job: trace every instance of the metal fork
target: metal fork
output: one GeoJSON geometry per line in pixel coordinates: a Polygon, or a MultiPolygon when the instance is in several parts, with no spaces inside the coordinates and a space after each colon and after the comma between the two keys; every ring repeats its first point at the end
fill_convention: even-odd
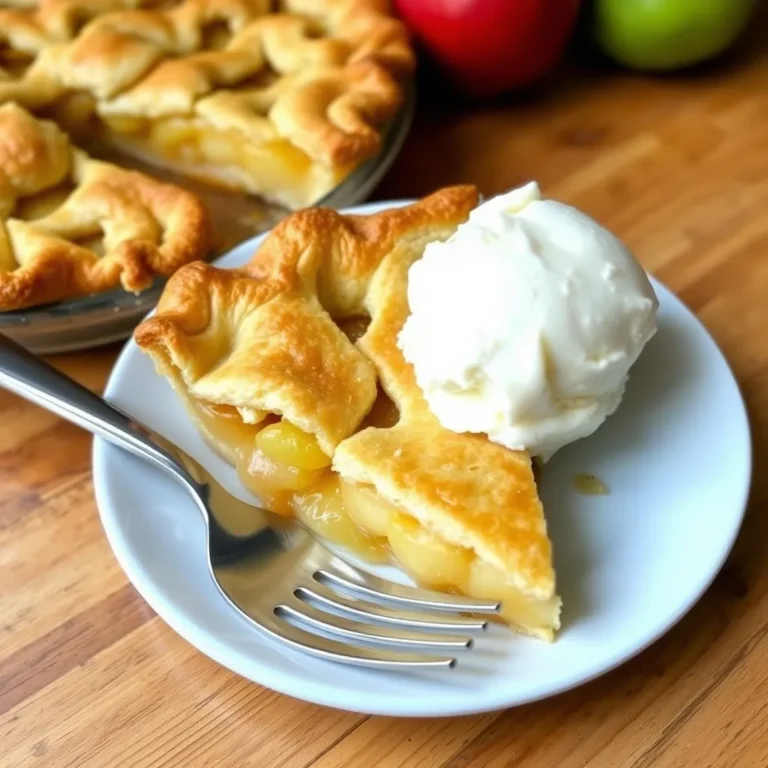
{"type": "Polygon", "coordinates": [[[404,586],[364,573],[345,562],[293,521],[232,497],[202,466],[176,446],[10,340],[0,335],[0,385],[59,415],[162,469],[186,490],[205,520],[207,533],[207,559],[209,571],[224,598],[258,629],[292,649],[328,660],[367,667],[397,669],[452,667],[457,662],[453,653],[472,646],[471,634],[485,630],[488,621],[457,614],[466,613],[493,614],[500,610],[500,603],[451,595],[404,586]]]}

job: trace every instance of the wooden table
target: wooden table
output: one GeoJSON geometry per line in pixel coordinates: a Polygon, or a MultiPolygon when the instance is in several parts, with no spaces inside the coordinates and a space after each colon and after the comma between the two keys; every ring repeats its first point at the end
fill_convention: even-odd
{"type": "MultiPolygon", "coordinates": [[[[128,583],[110,551],[98,521],[90,475],[90,436],[7,393],[0,395],[0,766],[166,766],[407,768],[480,766],[533,768],[735,766],[746,768],[768,766],[768,577],[765,467],[768,435],[768,49],[758,40],[739,60],[697,75],[652,79],[582,65],[539,96],[474,107],[424,101],[408,145],[377,196],[413,196],[447,183],[472,180],[490,194],[535,177],[548,195],[579,205],[616,231],[635,250],[644,264],[677,292],[711,330],[733,366],[746,396],[754,429],[757,471],[747,521],[729,562],[705,597],[663,640],[620,669],[571,693],[510,711],[458,719],[400,720],[336,712],[287,698],[235,676],[198,653],[157,618],[128,583]]],[[[118,349],[113,348],[56,358],[57,365],[94,389],[102,388],[118,349]]]]}

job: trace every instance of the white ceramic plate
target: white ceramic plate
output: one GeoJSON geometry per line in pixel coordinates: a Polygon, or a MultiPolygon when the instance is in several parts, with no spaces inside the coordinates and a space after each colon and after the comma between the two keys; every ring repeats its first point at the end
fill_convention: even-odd
{"type": "MultiPolygon", "coordinates": [[[[345,667],[284,651],[263,637],[225,603],[209,578],[205,563],[202,520],[181,489],[153,468],[97,439],[94,448],[94,474],[96,494],[104,528],[120,564],[143,597],[171,627],[209,657],[245,677],[283,693],[317,703],[360,712],[404,716],[459,715],[508,707],[553,695],[610,670],[648,646],[685,614],[708,586],[730,550],[742,520],[751,472],[750,437],[744,406],[732,374],[717,347],[695,317],[663,286],[655,284],[660,300],[659,332],[636,365],[623,405],[594,436],[565,448],[544,468],[541,489],[555,551],[559,590],[564,600],[563,629],[552,646],[517,636],[494,626],[452,670],[417,674],[384,673],[345,667]],[[572,486],[575,474],[593,472],[611,488],[605,497],[579,495],[572,486]]],[[[247,497],[232,471],[203,445],[169,388],[131,341],[122,352],[106,389],[109,399],[185,448],[214,471],[232,491],[247,497]]],[[[255,240],[241,246],[219,262],[230,266],[244,262],[253,251],[255,240]]],[[[390,203],[355,208],[369,212],[390,203]]]]}

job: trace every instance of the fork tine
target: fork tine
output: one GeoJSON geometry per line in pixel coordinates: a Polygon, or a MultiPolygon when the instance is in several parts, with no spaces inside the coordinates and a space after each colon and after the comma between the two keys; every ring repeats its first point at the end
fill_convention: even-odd
{"type": "Polygon", "coordinates": [[[461,617],[449,619],[433,617],[422,618],[417,614],[409,614],[401,610],[388,610],[382,606],[363,601],[334,591],[320,582],[310,587],[300,586],[294,590],[295,597],[329,613],[339,615],[352,620],[369,624],[377,624],[414,630],[460,632],[481,632],[487,628],[487,621],[461,617]]]}
{"type": "Polygon", "coordinates": [[[417,610],[452,612],[464,612],[497,614],[501,607],[501,602],[448,594],[397,584],[359,571],[334,558],[334,566],[339,564],[343,567],[325,568],[319,569],[313,574],[313,578],[320,583],[361,599],[417,610]]]}
{"type": "Polygon", "coordinates": [[[472,639],[444,635],[440,636],[403,630],[399,633],[387,628],[367,628],[363,632],[361,624],[331,615],[315,608],[310,603],[294,598],[290,604],[283,603],[276,607],[275,613],[282,618],[286,616],[310,630],[335,636],[356,644],[368,644],[376,646],[388,645],[407,650],[420,647],[425,649],[450,651],[471,648],[472,639]]]}
{"type": "Polygon", "coordinates": [[[451,657],[442,657],[426,654],[408,653],[349,646],[303,630],[279,618],[276,613],[273,619],[263,618],[256,626],[282,643],[297,651],[325,660],[376,669],[411,670],[437,668],[453,668],[456,664],[456,659],[451,657]]]}

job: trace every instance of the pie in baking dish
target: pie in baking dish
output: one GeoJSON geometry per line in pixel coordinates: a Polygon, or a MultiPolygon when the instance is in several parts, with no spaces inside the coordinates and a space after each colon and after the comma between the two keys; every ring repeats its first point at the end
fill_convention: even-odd
{"type": "Polygon", "coordinates": [[[207,256],[210,232],[206,211],[197,198],[185,190],[92,158],[72,145],[67,137],[52,121],[38,120],[16,104],[0,105],[0,311],[13,310],[107,290],[118,286],[135,293],[149,287],[157,275],[170,275],[180,266],[207,256]]]}
{"type": "Polygon", "coordinates": [[[238,190],[255,193],[293,208],[318,201],[364,160],[379,152],[382,129],[403,102],[403,84],[415,61],[403,24],[389,16],[385,0],[185,0],[165,2],[134,0],[34,0],[0,11],[0,102],[15,101],[33,111],[50,115],[79,140],[96,140],[155,165],[238,190]]]}
{"type": "Polygon", "coordinates": [[[331,210],[309,209],[291,215],[273,230],[244,269],[231,272],[200,263],[184,266],[169,280],[155,316],[140,324],[134,338],[176,389],[203,435],[218,452],[236,466],[243,481],[275,512],[296,516],[315,531],[374,562],[393,557],[424,586],[503,600],[502,617],[517,630],[548,640],[559,626],[560,600],[556,593],[551,547],[529,455],[504,448],[479,435],[457,434],[444,429],[429,411],[410,367],[397,346],[397,336],[407,316],[407,271],[428,242],[448,238],[478,202],[473,186],[443,189],[413,205],[368,216],[342,215],[331,210]]]}

